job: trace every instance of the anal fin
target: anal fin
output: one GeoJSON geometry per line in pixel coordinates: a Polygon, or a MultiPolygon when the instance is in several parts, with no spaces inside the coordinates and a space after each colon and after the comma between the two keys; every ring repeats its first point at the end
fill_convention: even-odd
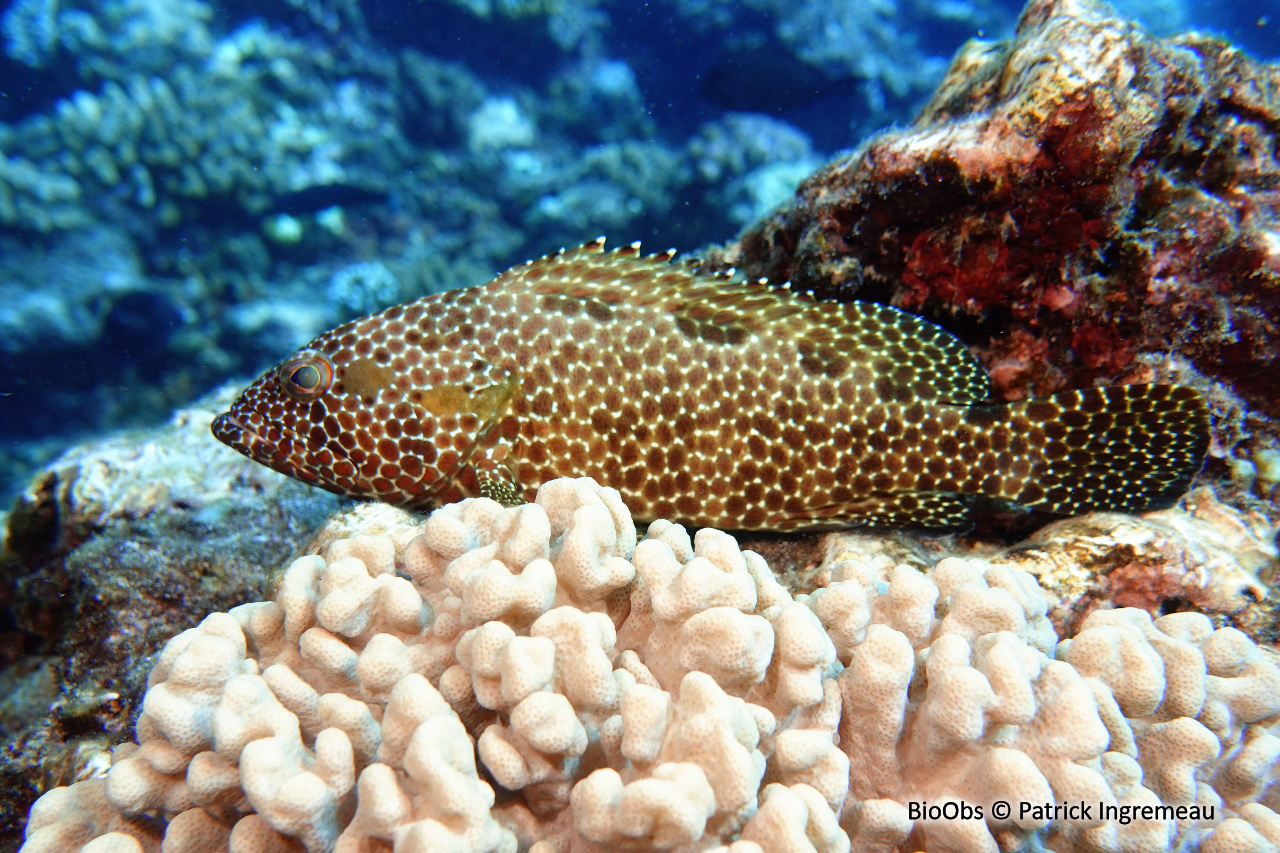
{"type": "Polygon", "coordinates": [[[972,523],[972,501],[970,497],[952,492],[905,491],[872,495],[850,502],[807,509],[803,512],[787,515],[775,528],[781,530],[815,530],[857,527],[862,528],[915,528],[935,530],[954,530],[968,528],[972,523]]]}

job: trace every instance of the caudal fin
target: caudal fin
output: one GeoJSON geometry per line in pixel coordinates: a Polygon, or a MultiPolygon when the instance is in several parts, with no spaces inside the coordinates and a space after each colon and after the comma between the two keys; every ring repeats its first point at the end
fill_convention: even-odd
{"type": "Polygon", "coordinates": [[[1021,415],[1049,438],[1027,484],[1014,499],[1017,503],[1059,514],[1074,514],[1095,510],[1138,512],[1170,505],[1183,494],[1202,466],[1210,441],[1210,416],[1206,399],[1196,390],[1186,386],[1154,384],[1099,387],[1075,390],[1010,405],[1009,415],[1021,415]]]}

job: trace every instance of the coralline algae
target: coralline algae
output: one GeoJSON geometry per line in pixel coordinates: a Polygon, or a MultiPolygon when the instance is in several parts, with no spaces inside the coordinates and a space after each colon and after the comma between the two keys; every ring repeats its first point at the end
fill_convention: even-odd
{"type": "Polygon", "coordinates": [[[1016,37],[1008,42],[971,42],[958,53],[940,87],[911,126],[879,135],[805,180],[792,204],[747,230],[738,242],[710,255],[709,267],[735,266],[751,275],[790,280],[821,295],[877,297],[953,324],[990,369],[997,391],[1009,399],[1102,381],[1146,381],[1160,376],[1199,383],[1218,399],[1218,454],[1245,458],[1275,451],[1280,395],[1276,382],[1280,227],[1269,188],[1278,172],[1270,149],[1280,82],[1274,67],[1257,62],[1221,40],[1195,35],[1156,40],[1093,0],[1034,0],[1023,12],[1016,37]]]}

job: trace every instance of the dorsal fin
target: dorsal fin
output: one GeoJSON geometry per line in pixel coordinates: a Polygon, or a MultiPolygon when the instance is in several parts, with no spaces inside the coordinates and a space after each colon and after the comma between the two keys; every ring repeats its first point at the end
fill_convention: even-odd
{"type": "Polygon", "coordinates": [[[763,281],[732,281],[732,272],[706,276],[669,262],[675,251],[641,256],[639,242],[606,251],[603,237],[574,249],[563,250],[510,269],[485,286],[490,292],[547,294],[596,303],[658,309],[670,314],[681,334],[713,343],[734,345],[744,343],[752,336],[769,336],[796,343],[804,370],[836,378],[855,368],[865,368],[889,398],[967,404],[986,400],[990,386],[986,372],[965,346],[944,330],[920,318],[891,307],[867,302],[818,302],[811,293],[803,293],[763,281]]]}

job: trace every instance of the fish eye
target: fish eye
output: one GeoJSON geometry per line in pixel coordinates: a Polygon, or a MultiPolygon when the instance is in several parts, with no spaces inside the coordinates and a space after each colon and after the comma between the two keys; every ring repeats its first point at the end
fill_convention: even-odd
{"type": "Polygon", "coordinates": [[[290,360],[281,365],[277,372],[277,382],[283,392],[294,399],[304,402],[308,402],[319,397],[328,390],[334,375],[334,370],[330,361],[322,355],[305,355],[290,360]]]}
{"type": "Polygon", "coordinates": [[[313,389],[319,385],[321,381],[320,371],[313,365],[307,364],[300,367],[291,374],[290,381],[299,388],[309,391],[313,389]]]}

